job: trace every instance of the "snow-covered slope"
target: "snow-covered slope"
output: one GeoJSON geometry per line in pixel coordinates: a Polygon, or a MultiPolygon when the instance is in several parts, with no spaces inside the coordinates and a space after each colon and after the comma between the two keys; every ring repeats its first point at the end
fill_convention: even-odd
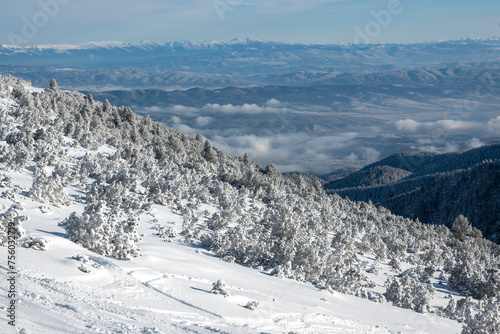
{"type": "MultiPolygon", "coordinates": [[[[29,333],[267,333],[459,333],[461,324],[432,315],[397,308],[389,304],[378,304],[356,297],[320,290],[309,284],[271,276],[266,272],[223,261],[212,253],[186,244],[178,237],[168,242],[157,236],[153,227],[158,225],[172,227],[180,232],[183,218],[167,207],[155,206],[152,212],[142,216],[139,233],[144,236],[140,246],[144,256],[128,261],[120,261],[93,253],[67,239],[64,229],[56,225],[73,211],[81,212],[84,207],[80,204],[59,207],[37,203],[20,193],[14,199],[24,207],[22,214],[31,217],[23,226],[29,235],[41,237],[49,241],[46,250],[40,251],[18,247],[17,252],[17,267],[19,272],[17,284],[18,301],[17,328],[29,333]],[[212,283],[220,279],[226,282],[230,297],[211,294],[212,283]],[[254,300],[260,304],[252,311],[243,307],[254,300]],[[91,270],[88,274],[78,269],[82,265],[91,270]]],[[[31,187],[32,177],[29,171],[7,173],[12,179],[11,189],[19,186],[26,190],[31,187]]],[[[6,283],[0,286],[0,304],[3,310],[8,303],[6,283]]],[[[3,333],[14,333],[4,319],[0,323],[3,333]]],[[[3,273],[6,268],[6,247],[0,262],[3,273]]],[[[13,201],[2,199],[0,203],[9,207],[13,201]]]]}
{"type": "MultiPolygon", "coordinates": [[[[199,133],[195,138],[135,114],[128,108],[97,102],[89,95],[60,90],[54,80],[48,89],[32,89],[27,82],[11,77],[0,77],[0,238],[2,245],[1,272],[11,280],[0,284],[0,307],[11,316],[15,306],[15,323],[20,333],[459,333],[464,323],[464,334],[471,333],[471,329],[489,330],[498,328],[498,246],[479,237],[462,216],[458,218],[453,230],[426,226],[365,203],[358,203],[325,194],[318,180],[308,183],[301,177],[286,180],[272,164],[264,168],[249,159],[232,156],[211,146],[199,133]]],[[[16,332],[6,320],[0,323],[1,332],[16,332]]]]}

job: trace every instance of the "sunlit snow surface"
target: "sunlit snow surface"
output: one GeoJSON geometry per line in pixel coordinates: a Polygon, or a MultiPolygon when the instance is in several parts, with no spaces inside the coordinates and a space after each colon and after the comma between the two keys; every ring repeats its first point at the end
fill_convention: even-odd
{"type": "MultiPolygon", "coordinates": [[[[131,261],[120,261],[95,254],[69,241],[63,229],[56,225],[74,211],[82,213],[83,204],[58,207],[46,205],[50,210],[40,210],[41,204],[33,202],[26,196],[32,183],[31,173],[27,171],[22,173],[6,173],[13,178],[11,186],[20,185],[24,191],[16,196],[25,209],[22,214],[31,217],[23,226],[28,234],[45,237],[51,241],[46,251],[17,248],[17,263],[19,272],[17,284],[18,299],[17,330],[21,333],[294,333],[459,333],[461,327],[458,323],[432,315],[424,315],[387,304],[377,304],[360,298],[319,290],[310,284],[277,278],[267,273],[235,264],[227,263],[205,250],[182,243],[179,237],[169,243],[156,236],[152,227],[157,224],[172,226],[180,232],[182,217],[166,207],[155,206],[153,212],[142,216],[140,230],[144,240],[139,244],[144,255],[131,261]],[[212,283],[220,279],[226,281],[231,297],[211,294],[212,283]],[[77,268],[83,263],[71,258],[82,254],[88,256],[89,261],[82,264],[92,271],[86,274],[77,268]],[[260,304],[253,312],[244,307],[251,300],[260,304]]],[[[4,315],[7,303],[7,284],[0,284],[0,304],[4,315]]],[[[7,248],[1,248],[0,266],[4,277],[6,272],[7,248]]],[[[17,333],[4,318],[0,323],[1,333],[17,333]]],[[[12,201],[0,198],[0,206],[10,207],[12,201]]],[[[82,195],[75,190],[68,189],[69,196],[82,195]]],[[[384,274],[381,269],[379,281],[383,284],[384,274]]],[[[436,302],[445,295],[438,292],[436,302]]]]}

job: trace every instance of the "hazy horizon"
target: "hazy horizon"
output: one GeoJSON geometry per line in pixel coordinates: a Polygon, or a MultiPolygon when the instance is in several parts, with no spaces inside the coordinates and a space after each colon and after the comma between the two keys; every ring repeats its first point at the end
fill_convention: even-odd
{"type": "Polygon", "coordinates": [[[292,43],[347,44],[362,42],[367,43],[418,43],[427,41],[454,40],[465,38],[489,38],[500,34],[500,21],[494,13],[500,9],[500,3],[488,0],[480,3],[469,3],[445,0],[437,3],[426,0],[415,1],[407,0],[364,1],[346,0],[317,0],[306,2],[295,0],[264,1],[222,0],[207,1],[193,0],[172,3],[158,0],[143,2],[109,0],[105,2],[92,0],[83,3],[70,0],[27,0],[29,1],[4,3],[0,16],[0,44],[16,45],[79,44],[91,41],[120,41],[129,42],[147,40],[163,43],[169,41],[185,41],[230,40],[237,37],[243,37],[292,43]]]}
{"type": "Polygon", "coordinates": [[[76,46],[106,44],[112,45],[113,43],[117,44],[132,45],[130,46],[151,43],[156,44],[160,46],[171,43],[191,43],[195,44],[212,43],[228,44],[232,42],[242,41],[240,42],[249,41],[278,44],[295,45],[320,45],[331,46],[366,45],[401,45],[424,44],[446,42],[454,42],[470,40],[486,41],[491,40],[496,40],[500,39],[500,34],[488,37],[481,37],[465,36],[461,38],[451,39],[447,39],[425,40],[405,43],[401,42],[380,42],[360,43],[356,44],[352,43],[325,43],[289,42],[277,40],[263,39],[244,37],[236,37],[229,39],[222,39],[218,40],[214,39],[200,40],[181,40],[183,39],[166,41],[144,40],[134,40],[130,41],[114,40],[91,40],[78,43],[57,43],[35,44],[17,45],[5,43],[0,43],[3,47],[12,47],[27,48],[43,46],[76,46]]]}

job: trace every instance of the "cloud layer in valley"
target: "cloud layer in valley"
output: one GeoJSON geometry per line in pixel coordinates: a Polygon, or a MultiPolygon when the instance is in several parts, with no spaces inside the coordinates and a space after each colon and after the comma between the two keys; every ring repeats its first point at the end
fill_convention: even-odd
{"type": "Polygon", "coordinates": [[[208,104],[200,108],[175,106],[163,109],[155,107],[143,109],[140,113],[149,113],[152,117],[193,136],[200,133],[215,146],[238,156],[242,156],[246,153],[254,160],[262,164],[272,163],[278,166],[281,171],[304,171],[320,175],[329,173],[342,166],[360,167],[378,160],[393,153],[404,151],[419,151],[448,152],[477,147],[498,138],[500,131],[500,117],[480,121],[446,120],[417,121],[413,119],[389,120],[372,125],[360,124],[355,117],[347,116],[340,118],[330,119],[326,116],[293,107],[272,98],[265,104],[224,105],[208,104]],[[344,126],[335,127],[336,123],[349,124],[348,129],[344,126]]]}

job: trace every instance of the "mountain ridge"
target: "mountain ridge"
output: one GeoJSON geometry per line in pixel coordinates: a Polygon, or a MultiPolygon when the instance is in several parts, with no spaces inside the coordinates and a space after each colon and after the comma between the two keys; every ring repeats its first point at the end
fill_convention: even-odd
{"type": "Polygon", "coordinates": [[[291,43],[249,38],[234,38],[230,40],[224,41],[209,40],[196,42],[192,41],[169,41],[162,43],[147,40],[135,42],[112,41],[86,42],[79,44],[46,44],[22,46],[4,44],[0,44],[0,47],[16,49],[48,49],[52,48],[67,49],[76,49],[80,48],[84,49],[93,48],[134,47],[149,46],[160,47],[167,46],[172,47],[176,46],[199,47],[206,47],[210,48],[214,45],[222,46],[227,45],[271,44],[284,45],[324,46],[352,46],[356,45],[363,46],[377,45],[380,46],[403,45],[422,45],[429,44],[444,45],[446,44],[461,45],[468,43],[472,44],[485,43],[489,42],[493,44],[500,42],[500,36],[488,38],[468,38],[445,40],[426,41],[413,43],[379,43],[357,44],[349,44],[343,43],[339,44],[321,43],[291,43]]]}
{"type": "Polygon", "coordinates": [[[196,68],[197,72],[202,72],[202,64],[214,66],[210,71],[224,71],[226,64],[221,68],[220,59],[226,62],[235,62],[240,66],[246,67],[249,72],[259,68],[259,73],[265,73],[271,69],[280,70],[284,67],[320,69],[329,68],[361,72],[375,68],[379,70],[383,69],[425,66],[444,64],[488,63],[497,58],[500,43],[499,39],[437,42],[409,44],[374,44],[360,45],[308,44],[293,44],[245,39],[236,39],[228,42],[169,42],[162,44],[151,42],[128,43],[118,42],[97,42],[78,45],[54,45],[19,47],[14,47],[3,44],[0,48],[0,63],[15,65],[52,65],[57,67],[70,65],[90,68],[123,65],[139,67],[149,67],[153,64],[172,70],[174,65],[178,62],[177,57],[183,57],[183,66],[196,68]],[[259,59],[264,66],[256,67],[255,59],[259,59]],[[143,62],[144,58],[148,58],[148,62],[143,62]],[[402,64],[397,65],[396,59],[402,64]],[[214,67],[219,63],[219,68],[214,67]]]}
{"type": "Polygon", "coordinates": [[[399,153],[369,165],[359,171],[341,179],[324,184],[328,192],[346,196],[353,200],[371,201],[376,204],[386,207],[394,213],[420,220],[425,223],[442,224],[450,227],[459,212],[467,216],[473,226],[481,230],[484,236],[498,243],[500,242],[500,192],[500,144],[490,144],[464,152],[454,153],[399,153]]]}

